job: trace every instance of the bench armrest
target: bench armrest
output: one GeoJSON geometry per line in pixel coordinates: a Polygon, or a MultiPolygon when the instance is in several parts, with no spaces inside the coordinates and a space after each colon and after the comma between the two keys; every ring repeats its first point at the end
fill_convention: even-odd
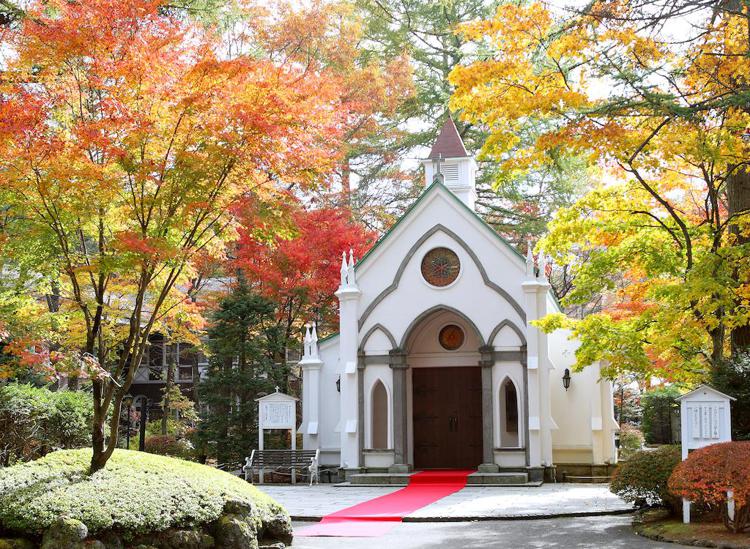
{"type": "Polygon", "coordinates": [[[252,483],[253,477],[253,472],[252,465],[254,460],[255,454],[255,450],[253,450],[250,457],[245,457],[245,464],[242,468],[245,476],[245,480],[252,483]],[[248,478],[249,475],[249,480],[248,478]]]}

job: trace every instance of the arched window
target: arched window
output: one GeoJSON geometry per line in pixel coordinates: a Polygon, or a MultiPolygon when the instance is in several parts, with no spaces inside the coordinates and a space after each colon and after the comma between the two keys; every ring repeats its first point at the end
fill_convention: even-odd
{"type": "Polygon", "coordinates": [[[519,430],[519,412],[517,391],[514,383],[508,378],[501,384],[499,401],[500,407],[500,423],[501,429],[500,436],[501,447],[520,447],[519,430]]]}
{"type": "Polygon", "coordinates": [[[372,427],[371,432],[372,448],[380,449],[384,449],[388,448],[388,400],[386,388],[381,381],[377,380],[373,386],[371,407],[372,413],[372,427]]]}

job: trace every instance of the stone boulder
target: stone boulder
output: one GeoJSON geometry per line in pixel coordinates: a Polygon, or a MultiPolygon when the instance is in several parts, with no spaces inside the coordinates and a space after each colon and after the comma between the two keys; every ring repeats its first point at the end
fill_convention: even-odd
{"type": "Polygon", "coordinates": [[[292,526],[288,516],[280,513],[273,516],[263,523],[264,529],[262,533],[262,538],[272,543],[275,542],[280,542],[287,546],[291,546],[293,538],[292,526]]]}
{"type": "Polygon", "coordinates": [[[36,545],[29,540],[22,538],[0,538],[0,549],[35,549],[36,545]]]}
{"type": "Polygon", "coordinates": [[[88,529],[84,523],[78,520],[64,516],[57,518],[44,533],[40,549],[107,549],[102,541],[94,540],[85,541],[88,534],[88,529]]]}
{"type": "Polygon", "coordinates": [[[230,549],[243,548],[250,549],[258,549],[257,531],[250,515],[224,514],[216,521],[214,528],[214,535],[217,549],[230,549]]]}

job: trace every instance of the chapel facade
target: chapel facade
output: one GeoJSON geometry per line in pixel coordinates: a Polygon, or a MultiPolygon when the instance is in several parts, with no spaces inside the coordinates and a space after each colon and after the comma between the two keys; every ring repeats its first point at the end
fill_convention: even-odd
{"type": "Polygon", "coordinates": [[[553,477],[555,464],[578,470],[616,463],[612,386],[600,377],[599,363],[570,374],[568,388],[561,381],[567,369],[572,370],[577,343],[563,330],[546,335],[530,323],[559,309],[547,281],[545,257],[521,256],[475,213],[477,164],[467,153],[453,122],[448,118],[424,165],[426,186],[419,198],[362,259],[344,255],[341,268],[339,333],[319,341],[314,324],[307,329],[301,366],[303,377],[303,421],[301,427],[304,449],[320,449],[321,465],[338,466],[349,474],[366,471],[406,472],[417,469],[473,468],[482,471],[526,471],[530,481],[553,477]]]}

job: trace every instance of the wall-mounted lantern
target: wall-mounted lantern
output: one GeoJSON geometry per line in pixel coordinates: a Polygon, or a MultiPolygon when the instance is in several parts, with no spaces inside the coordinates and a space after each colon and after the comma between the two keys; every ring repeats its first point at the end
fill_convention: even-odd
{"type": "Polygon", "coordinates": [[[337,392],[341,393],[341,377],[339,376],[336,381],[336,386],[337,392]]]}
{"type": "Polygon", "coordinates": [[[564,372],[564,374],[562,378],[563,385],[566,391],[570,388],[571,378],[570,371],[567,367],[564,372]]]}

